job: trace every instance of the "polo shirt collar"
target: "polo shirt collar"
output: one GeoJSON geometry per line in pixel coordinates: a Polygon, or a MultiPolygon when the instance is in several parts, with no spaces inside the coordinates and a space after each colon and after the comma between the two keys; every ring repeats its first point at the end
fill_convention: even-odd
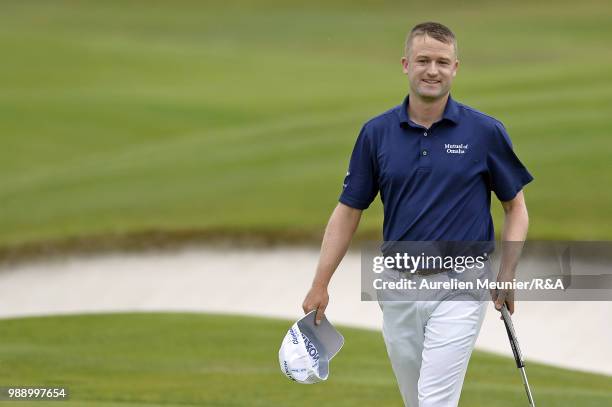
{"type": "MultiPolygon", "coordinates": [[[[456,124],[459,122],[459,110],[458,103],[449,95],[448,99],[444,110],[443,115],[441,120],[448,120],[456,124]]],[[[409,119],[408,115],[409,95],[407,95],[404,100],[398,112],[400,121],[400,126],[406,124],[414,127],[416,124],[409,119]]]]}

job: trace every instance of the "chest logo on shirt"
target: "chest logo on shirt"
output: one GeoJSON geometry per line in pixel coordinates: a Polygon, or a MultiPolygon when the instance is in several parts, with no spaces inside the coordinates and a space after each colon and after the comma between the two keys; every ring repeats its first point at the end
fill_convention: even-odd
{"type": "Polygon", "coordinates": [[[465,154],[466,152],[469,148],[469,144],[445,144],[444,147],[445,149],[447,154],[465,154]]]}

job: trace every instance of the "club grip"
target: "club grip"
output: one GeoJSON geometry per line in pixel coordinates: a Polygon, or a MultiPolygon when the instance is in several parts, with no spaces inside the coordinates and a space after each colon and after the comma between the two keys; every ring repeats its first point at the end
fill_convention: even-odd
{"type": "Polygon", "coordinates": [[[519,346],[517,338],[515,333],[513,324],[509,313],[505,304],[503,304],[501,310],[502,318],[503,318],[509,340],[514,357],[517,368],[521,368],[525,366],[524,362],[519,346]]]}

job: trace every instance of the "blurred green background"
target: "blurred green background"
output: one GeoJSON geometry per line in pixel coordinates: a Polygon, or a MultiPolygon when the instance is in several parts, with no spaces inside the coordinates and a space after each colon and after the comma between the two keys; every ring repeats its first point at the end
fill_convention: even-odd
{"type": "MultiPolygon", "coordinates": [[[[401,102],[409,86],[399,64],[406,32],[416,23],[433,19],[449,25],[458,36],[461,67],[452,92],[456,99],[499,118],[507,126],[520,157],[536,178],[525,190],[531,218],[530,238],[611,239],[612,186],[612,5],[609,1],[499,2],[424,2],[328,1],[291,2],[243,1],[107,1],[4,1],[0,7],[0,140],[0,246],[78,237],[181,231],[319,236],[336,202],[357,132],[365,120],[401,102]]],[[[378,203],[365,214],[359,235],[379,238],[383,213],[378,203]]],[[[493,203],[499,233],[500,205],[493,203]]]]}

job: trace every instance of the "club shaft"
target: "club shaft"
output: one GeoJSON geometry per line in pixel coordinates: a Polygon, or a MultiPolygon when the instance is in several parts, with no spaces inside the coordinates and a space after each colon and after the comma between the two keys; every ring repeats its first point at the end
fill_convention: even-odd
{"type": "Polygon", "coordinates": [[[526,393],[527,393],[528,400],[531,407],[535,407],[535,404],[528,381],[524,367],[521,367],[520,369],[526,393]]]}
{"type": "Polygon", "coordinates": [[[512,321],[511,317],[507,308],[505,304],[502,307],[501,311],[505,326],[514,356],[517,367],[520,370],[525,389],[530,407],[535,407],[535,404],[528,381],[524,366],[524,362],[512,321]]]}

